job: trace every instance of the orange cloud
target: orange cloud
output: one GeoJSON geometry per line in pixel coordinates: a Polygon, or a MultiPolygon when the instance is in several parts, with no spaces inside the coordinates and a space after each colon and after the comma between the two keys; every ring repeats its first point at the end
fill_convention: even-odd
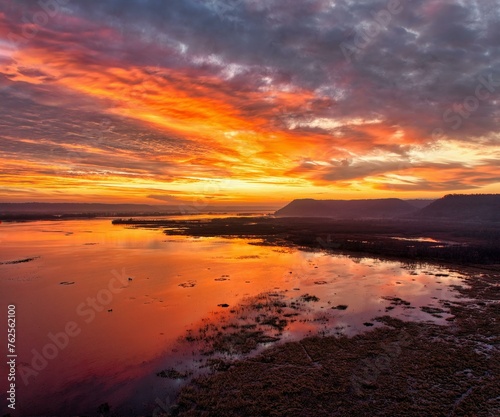
{"type": "MultiPolygon", "coordinates": [[[[352,117],[339,102],[324,95],[317,89],[292,82],[292,78],[268,71],[261,76],[265,81],[251,89],[230,71],[206,71],[203,65],[147,65],[133,62],[127,57],[105,54],[105,44],[122,45],[126,40],[117,30],[95,24],[77,16],[62,15],[56,18],[64,28],[71,26],[73,31],[58,31],[49,27],[39,28],[36,36],[15,48],[0,43],[0,72],[3,76],[2,83],[14,90],[13,97],[19,100],[30,100],[45,108],[70,108],[76,111],[95,112],[114,121],[142,127],[141,134],[130,131],[109,133],[110,140],[127,142],[127,146],[105,146],[98,141],[91,141],[85,132],[72,132],[71,140],[62,132],[59,136],[30,139],[26,136],[6,135],[4,140],[18,143],[13,151],[4,150],[0,184],[18,192],[23,189],[54,196],[77,189],[83,195],[123,197],[144,201],[148,195],[160,195],[167,190],[182,193],[182,197],[206,195],[203,188],[205,184],[229,178],[234,181],[231,190],[215,194],[219,201],[283,200],[321,194],[347,196],[389,195],[396,191],[414,194],[425,192],[429,195],[446,190],[480,187],[499,182],[497,168],[483,161],[489,153],[480,151],[474,167],[466,166],[466,152],[454,160],[441,161],[441,165],[424,163],[425,156],[413,154],[430,141],[419,126],[403,118],[401,124],[375,109],[370,117],[352,117]],[[146,139],[143,130],[168,138],[170,142],[146,139]],[[10,173],[22,171],[22,178],[10,173]],[[45,161],[49,147],[51,160],[45,161]]],[[[4,13],[0,15],[0,36],[6,38],[15,29],[4,13]]],[[[352,95],[362,107],[363,94],[369,94],[370,83],[363,83],[352,95]]],[[[340,75],[339,89],[354,83],[358,74],[340,75]]],[[[221,59],[208,56],[195,59],[216,62],[223,68],[221,59]]],[[[252,67],[242,67],[241,71],[253,72],[252,67]]],[[[72,129],[77,129],[78,120],[72,120],[72,129]]]]}

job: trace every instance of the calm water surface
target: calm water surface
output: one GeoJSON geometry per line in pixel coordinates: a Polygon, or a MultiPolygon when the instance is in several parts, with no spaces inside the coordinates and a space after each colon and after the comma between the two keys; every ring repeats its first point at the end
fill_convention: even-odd
{"type": "MultiPolygon", "coordinates": [[[[7,316],[7,305],[15,304],[17,313],[17,413],[12,415],[95,414],[98,405],[108,402],[116,411],[150,415],[159,401],[172,400],[181,381],[160,379],[154,375],[174,359],[172,348],[179,337],[208,317],[217,317],[222,302],[234,306],[246,298],[268,291],[281,291],[293,298],[306,293],[318,296],[321,301],[311,304],[311,316],[328,309],[331,319],[327,327],[342,329],[342,333],[350,335],[368,329],[362,324],[376,316],[385,314],[384,309],[391,303],[382,297],[399,297],[412,303],[415,309],[395,308],[388,313],[401,318],[445,324],[446,314],[436,318],[420,310],[420,306],[439,306],[438,299],[454,300],[455,295],[449,284],[463,284],[463,276],[457,272],[426,265],[416,267],[368,258],[353,258],[250,244],[255,242],[239,239],[175,237],[165,235],[159,230],[134,229],[112,224],[109,219],[52,222],[0,223],[0,284],[2,312],[7,316]],[[330,309],[337,304],[349,305],[346,311],[330,309]],[[11,263],[28,258],[36,258],[28,262],[11,263]]],[[[296,325],[285,332],[284,339],[291,340],[314,330],[313,326],[296,325]]],[[[2,320],[1,334],[6,335],[6,320],[2,320]]],[[[6,384],[2,379],[2,391],[6,384]]]]}

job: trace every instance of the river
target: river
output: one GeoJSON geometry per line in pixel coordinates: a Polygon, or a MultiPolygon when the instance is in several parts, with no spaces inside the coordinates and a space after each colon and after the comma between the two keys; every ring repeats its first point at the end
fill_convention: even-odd
{"type": "MultiPolygon", "coordinates": [[[[107,403],[114,409],[132,415],[150,414],[166,398],[172,400],[183,381],[159,378],[155,374],[178,357],[171,351],[178,339],[208,316],[216,320],[222,305],[235,306],[246,298],[270,291],[278,291],[290,298],[309,293],[319,298],[307,312],[309,319],[327,313],[332,320],[322,323],[323,332],[352,335],[369,329],[364,323],[379,315],[388,314],[408,320],[430,321],[445,325],[448,314],[433,315],[421,310],[421,306],[440,307],[439,300],[454,300],[456,295],[451,285],[462,285],[465,274],[433,265],[410,265],[399,262],[259,245],[257,241],[240,239],[175,237],[164,235],[162,231],[111,225],[111,218],[87,220],[45,221],[0,224],[0,285],[2,310],[7,317],[7,305],[16,305],[17,405],[18,415],[77,414],[95,414],[100,405],[107,403]],[[398,305],[388,310],[390,296],[407,301],[417,308],[398,305]],[[330,308],[337,305],[349,306],[344,310],[330,308]]],[[[312,324],[290,326],[282,335],[282,340],[292,340],[319,330],[312,324]]],[[[2,320],[1,334],[6,335],[6,320],[2,320]]]]}

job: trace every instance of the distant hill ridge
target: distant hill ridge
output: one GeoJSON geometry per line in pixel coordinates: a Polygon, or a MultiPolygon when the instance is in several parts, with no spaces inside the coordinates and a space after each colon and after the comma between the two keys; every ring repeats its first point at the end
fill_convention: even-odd
{"type": "Polygon", "coordinates": [[[300,199],[294,200],[286,206],[276,212],[275,215],[281,217],[322,217],[354,219],[357,218],[391,218],[410,214],[415,212],[418,208],[400,199],[392,198],[386,199],[341,200],[326,200],[300,199]]]}
{"type": "Polygon", "coordinates": [[[450,194],[432,203],[418,212],[417,216],[421,218],[436,219],[445,219],[463,221],[477,221],[500,222],[500,194],[475,194],[471,195],[455,194],[450,194]]]}
{"type": "Polygon", "coordinates": [[[500,194],[477,194],[473,195],[451,194],[429,203],[425,207],[425,200],[411,200],[407,201],[395,198],[383,199],[343,200],[330,200],[298,199],[293,201],[274,214],[279,217],[324,217],[340,219],[393,218],[415,218],[425,220],[475,221],[500,222],[500,194]]]}

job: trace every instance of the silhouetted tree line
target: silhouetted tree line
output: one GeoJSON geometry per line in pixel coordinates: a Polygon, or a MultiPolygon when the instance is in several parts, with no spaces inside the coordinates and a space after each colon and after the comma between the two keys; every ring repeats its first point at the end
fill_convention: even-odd
{"type": "MultiPolygon", "coordinates": [[[[392,239],[383,239],[369,240],[366,237],[361,240],[351,238],[331,239],[331,247],[325,246],[321,249],[330,249],[334,251],[361,252],[378,255],[395,257],[409,259],[415,261],[443,261],[464,264],[500,264],[500,247],[497,243],[447,245],[438,243],[426,242],[403,241],[392,239]]],[[[290,237],[291,241],[298,246],[317,247],[317,240],[309,237],[300,236],[302,237],[290,237]]]]}

